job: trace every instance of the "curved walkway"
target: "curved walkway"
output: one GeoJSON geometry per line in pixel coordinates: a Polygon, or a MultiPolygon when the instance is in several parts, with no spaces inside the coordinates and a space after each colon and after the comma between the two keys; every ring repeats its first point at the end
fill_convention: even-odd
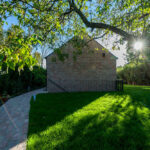
{"type": "Polygon", "coordinates": [[[28,118],[30,106],[30,100],[32,95],[35,95],[39,93],[42,93],[47,92],[43,90],[45,89],[41,89],[33,91],[21,95],[16,97],[12,98],[8,101],[2,106],[0,108],[0,150],[25,150],[26,148],[26,142],[28,127],[28,118]]]}

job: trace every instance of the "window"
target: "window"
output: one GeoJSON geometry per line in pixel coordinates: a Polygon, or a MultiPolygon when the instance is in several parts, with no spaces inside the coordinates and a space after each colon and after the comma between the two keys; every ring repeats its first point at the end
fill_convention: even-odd
{"type": "Polygon", "coordinates": [[[102,53],[102,57],[105,57],[105,53],[102,53]]]}

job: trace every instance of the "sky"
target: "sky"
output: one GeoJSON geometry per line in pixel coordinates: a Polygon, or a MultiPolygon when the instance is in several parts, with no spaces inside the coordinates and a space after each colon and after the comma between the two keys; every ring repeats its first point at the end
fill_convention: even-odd
{"type": "Polygon", "coordinates": [[[100,44],[108,50],[114,55],[118,58],[116,63],[118,68],[118,66],[123,66],[127,63],[126,56],[126,45],[125,44],[123,45],[119,45],[120,47],[120,51],[119,49],[117,50],[112,50],[112,44],[115,40],[115,38],[114,37],[110,38],[107,40],[105,42],[100,39],[97,40],[100,44]]]}
{"type": "MultiPolygon", "coordinates": [[[[125,60],[126,50],[125,45],[121,45],[120,48],[120,50],[113,50],[111,49],[113,41],[114,41],[114,37],[110,38],[112,39],[109,39],[106,41],[105,42],[100,39],[97,40],[97,42],[98,42],[107,49],[118,58],[117,61],[117,66],[122,66],[128,62],[125,60]]],[[[6,19],[8,20],[6,20],[8,24],[4,24],[3,28],[5,29],[3,30],[7,30],[12,24],[18,24],[18,22],[16,18],[12,16],[8,18],[6,19]]]]}
{"type": "Polygon", "coordinates": [[[10,17],[8,17],[6,21],[7,23],[8,24],[5,23],[3,27],[5,29],[3,30],[7,30],[12,24],[18,24],[18,22],[16,18],[17,17],[12,16],[10,17]]]}

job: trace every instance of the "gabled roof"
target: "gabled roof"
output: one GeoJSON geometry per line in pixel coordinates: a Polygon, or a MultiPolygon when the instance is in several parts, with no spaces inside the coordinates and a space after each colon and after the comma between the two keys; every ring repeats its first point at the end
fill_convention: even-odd
{"type": "MultiPolygon", "coordinates": [[[[69,40],[64,44],[59,47],[60,50],[64,45],[66,45],[74,38],[76,37],[74,37],[69,40]]],[[[99,44],[102,48],[107,49],[100,44],[100,43],[93,39],[92,38],[91,42],[92,40],[99,44]]],[[[119,59],[117,57],[108,50],[108,51],[115,59],[119,59]]],[[[53,50],[53,52],[46,56],[45,58],[47,59],[47,57],[51,56],[54,52],[53,50]]]]}
{"type": "MultiPolygon", "coordinates": [[[[117,57],[108,50],[109,53],[116,59],[118,59],[118,57],[117,57]]],[[[99,44],[99,45],[105,49],[107,49],[100,44],[100,43],[95,40],[94,39],[95,42],[99,44]]]]}

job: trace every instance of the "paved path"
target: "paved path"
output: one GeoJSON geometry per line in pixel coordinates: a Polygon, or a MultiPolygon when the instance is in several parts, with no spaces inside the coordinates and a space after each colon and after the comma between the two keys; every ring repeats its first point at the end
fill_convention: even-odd
{"type": "Polygon", "coordinates": [[[26,142],[28,126],[28,117],[30,106],[30,102],[31,96],[40,93],[42,93],[47,92],[43,90],[45,89],[41,89],[37,90],[30,92],[24,94],[13,98],[8,101],[2,106],[0,108],[0,150],[25,150],[26,148],[26,142]]]}

